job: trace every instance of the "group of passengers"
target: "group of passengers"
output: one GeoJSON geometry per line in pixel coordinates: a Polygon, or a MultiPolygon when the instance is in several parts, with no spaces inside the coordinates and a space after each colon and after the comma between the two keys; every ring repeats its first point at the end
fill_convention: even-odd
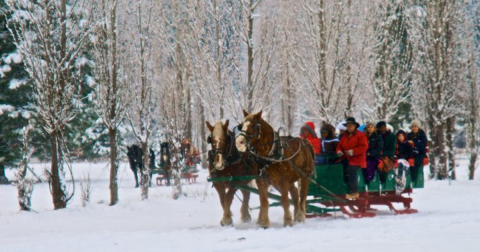
{"type": "Polygon", "coordinates": [[[355,199],[359,197],[357,179],[357,170],[362,169],[364,179],[367,184],[374,179],[378,170],[379,172],[380,180],[384,180],[386,173],[394,167],[402,166],[406,166],[410,168],[412,174],[416,174],[417,170],[422,166],[427,153],[427,138],[425,133],[421,128],[420,121],[414,120],[410,124],[411,132],[407,133],[400,129],[395,135],[393,132],[393,127],[384,121],[381,121],[375,124],[370,122],[361,127],[352,116],[344,122],[338,124],[336,128],[329,124],[323,125],[320,130],[321,134],[321,138],[317,137],[315,130],[315,126],[313,122],[307,122],[301,129],[301,137],[307,140],[312,146],[316,155],[316,164],[322,165],[326,164],[341,163],[344,167],[344,175],[345,181],[348,186],[349,192],[346,196],[347,199],[355,199]],[[336,129],[338,130],[340,136],[336,137],[336,129]]]}

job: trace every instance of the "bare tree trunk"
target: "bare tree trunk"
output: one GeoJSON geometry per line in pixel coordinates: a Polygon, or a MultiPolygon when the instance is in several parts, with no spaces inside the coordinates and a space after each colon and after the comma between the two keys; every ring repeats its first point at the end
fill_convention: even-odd
{"type": "MultiPolygon", "coordinates": [[[[107,97],[110,101],[110,111],[109,115],[110,121],[109,123],[113,123],[109,128],[110,156],[110,193],[110,206],[114,205],[119,201],[118,192],[118,184],[117,175],[118,171],[117,148],[117,125],[115,121],[117,117],[117,106],[119,100],[116,95],[111,95],[114,97],[107,97]]],[[[110,18],[110,26],[111,28],[110,33],[112,37],[111,40],[111,46],[112,58],[110,63],[112,68],[111,77],[111,89],[113,94],[117,94],[119,92],[117,82],[117,30],[116,32],[117,24],[117,0],[113,0],[113,6],[111,7],[110,18]]]]}
{"type": "Polygon", "coordinates": [[[474,180],[474,178],[476,166],[478,155],[476,152],[472,152],[470,156],[469,163],[469,172],[468,176],[469,180],[474,180]]]}
{"type": "Polygon", "coordinates": [[[118,170],[117,149],[117,143],[116,139],[117,135],[117,129],[114,129],[110,128],[109,131],[110,154],[110,182],[109,186],[110,190],[110,206],[111,206],[115,205],[118,201],[119,200],[118,193],[118,183],[117,176],[118,170]]]}
{"type": "Polygon", "coordinates": [[[55,210],[60,209],[66,208],[66,196],[64,191],[62,185],[60,178],[59,164],[60,162],[59,158],[60,148],[58,145],[59,140],[57,136],[58,134],[55,130],[50,134],[51,152],[51,170],[50,179],[54,208],[55,210]]]}
{"type": "Polygon", "coordinates": [[[445,126],[446,125],[442,124],[438,126],[437,127],[435,131],[436,133],[435,137],[436,141],[434,142],[433,143],[433,148],[437,150],[436,151],[438,157],[437,172],[437,179],[442,180],[448,178],[447,161],[448,157],[447,156],[445,137],[445,126]]]}
{"type": "Polygon", "coordinates": [[[141,146],[143,153],[143,165],[144,165],[142,173],[141,182],[141,195],[143,200],[148,199],[148,195],[150,179],[150,164],[149,155],[150,153],[147,142],[141,142],[141,146]]]}
{"type": "Polygon", "coordinates": [[[9,183],[7,177],[6,179],[5,171],[5,167],[1,162],[0,165],[0,184],[7,184],[9,183]]]}
{"type": "MultiPolygon", "coordinates": [[[[206,133],[205,120],[206,122],[205,111],[203,106],[201,103],[201,99],[198,99],[198,104],[200,107],[200,139],[199,143],[201,147],[201,152],[205,154],[206,152],[207,154],[207,144],[204,140],[206,136],[207,132],[206,133]]],[[[207,156],[205,155],[203,155],[202,160],[202,166],[203,168],[207,168],[208,166],[207,160],[207,156]]]]}
{"type": "MultiPolygon", "coordinates": [[[[186,91],[186,101],[185,105],[186,115],[186,130],[185,135],[188,139],[192,139],[192,115],[191,110],[192,110],[191,106],[192,104],[192,100],[190,84],[188,82],[185,86],[186,91]]],[[[187,78],[186,78],[187,80],[189,79],[187,78]]]]}
{"type": "Polygon", "coordinates": [[[253,26],[254,22],[253,15],[253,0],[250,0],[248,5],[249,11],[248,19],[247,38],[247,94],[248,92],[247,99],[247,112],[252,113],[254,108],[253,107],[253,97],[254,93],[253,80],[253,66],[254,62],[253,53],[253,26]]]}
{"type": "MultiPolygon", "coordinates": [[[[224,91],[224,86],[222,82],[221,61],[221,47],[220,40],[221,42],[220,33],[220,27],[219,20],[220,18],[217,11],[218,11],[217,4],[217,0],[213,0],[213,5],[215,32],[215,41],[217,41],[217,43],[215,43],[216,47],[216,61],[215,65],[216,69],[216,76],[218,84],[220,88],[220,102],[219,106],[220,114],[220,118],[224,118],[224,103],[223,99],[224,91]]],[[[204,129],[205,122],[203,119],[201,124],[204,129]]],[[[202,134],[203,137],[206,134],[202,134]]],[[[203,112],[203,107],[202,110],[203,112]]]]}
{"type": "Polygon", "coordinates": [[[452,172],[451,179],[454,180],[456,179],[455,166],[455,156],[453,136],[454,133],[455,119],[456,118],[452,117],[448,119],[447,120],[447,130],[446,134],[448,151],[447,153],[448,159],[448,170],[452,172]]]}

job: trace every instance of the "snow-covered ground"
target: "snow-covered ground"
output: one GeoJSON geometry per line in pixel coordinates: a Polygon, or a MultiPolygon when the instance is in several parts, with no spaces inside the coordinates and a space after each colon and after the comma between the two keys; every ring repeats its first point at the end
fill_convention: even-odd
{"type": "MultiPolygon", "coordinates": [[[[182,186],[186,195],[174,201],[171,197],[171,188],[152,186],[149,200],[141,201],[139,189],[135,189],[131,170],[123,163],[119,176],[120,203],[112,207],[108,206],[109,193],[108,186],[108,164],[74,163],[74,173],[77,180],[77,192],[66,210],[54,211],[47,184],[35,184],[32,207],[36,212],[27,213],[18,211],[15,186],[0,185],[0,252],[24,251],[28,252],[39,251],[102,251],[262,251],[386,251],[390,252],[401,251],[479,251],[480,231],[480,179],[467,181],[466,161],[460,161],[460,166],[457,170],[458,181],[426,181],[425,189],[414,191],[413,207],[419,210],[419,214],[395,216],[386,209],[380,209],[375,218],[347,219],[340,215],[329,218],[307,219],[306,223],[287,228],[282,227],[283,211],[278,207],[269,209],[272,228],[265,230],[257,228],[254,224],[259,211],[252,211],[253,222],[248,224],[240,223],[239,200],[235,199],[233,206],[235,227],[223,227],[219,225],[222,213],[215,190],[206,182],[207,172],[202,170],[198,184],[182,186]],[[86,208],[82,207],[78,182],[88,171],[93,181],[92,201],[86,208]]],[[[39,174],[47,164],[35,164],[35,169],[39,174]]],[[[258,206],[258,198],[253,195],[250,206],[258,206]]],[[[7,176],[13,179],[13,171],[7,171],[7,176]]]]}

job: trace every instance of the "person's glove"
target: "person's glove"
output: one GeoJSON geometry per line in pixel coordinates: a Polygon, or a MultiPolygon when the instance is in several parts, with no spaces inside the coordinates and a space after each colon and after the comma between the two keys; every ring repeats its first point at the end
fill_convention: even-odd
{"type": "Polygon", "coordinates": [[[352,156],[353,156],[354,152],[353,154],[353,150],[347,150],[346,153],[347,155],[352,156]]]}
{"type": "Polygon", "coordinates": [[[344,155],[343,152],[339,151],[338,150],[337,155],[338,157],[342,157],[344,155]]]}

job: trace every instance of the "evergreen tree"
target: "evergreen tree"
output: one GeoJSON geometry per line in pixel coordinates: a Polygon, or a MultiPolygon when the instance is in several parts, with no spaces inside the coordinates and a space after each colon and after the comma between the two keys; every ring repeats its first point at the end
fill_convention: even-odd
{"type": "Polygon", "coordinates": [[[4,1],[0,1],[0,183],[6,183],[5,170],[6,167],[13,167],[17,166],[22,157],[21,129],[25,126],[31,114],[29,108],[31,89],[26,71],[24,69],[21,56],[17,51],[7,27],[7,21],[11,14],[8,10],[4,1]]]}

